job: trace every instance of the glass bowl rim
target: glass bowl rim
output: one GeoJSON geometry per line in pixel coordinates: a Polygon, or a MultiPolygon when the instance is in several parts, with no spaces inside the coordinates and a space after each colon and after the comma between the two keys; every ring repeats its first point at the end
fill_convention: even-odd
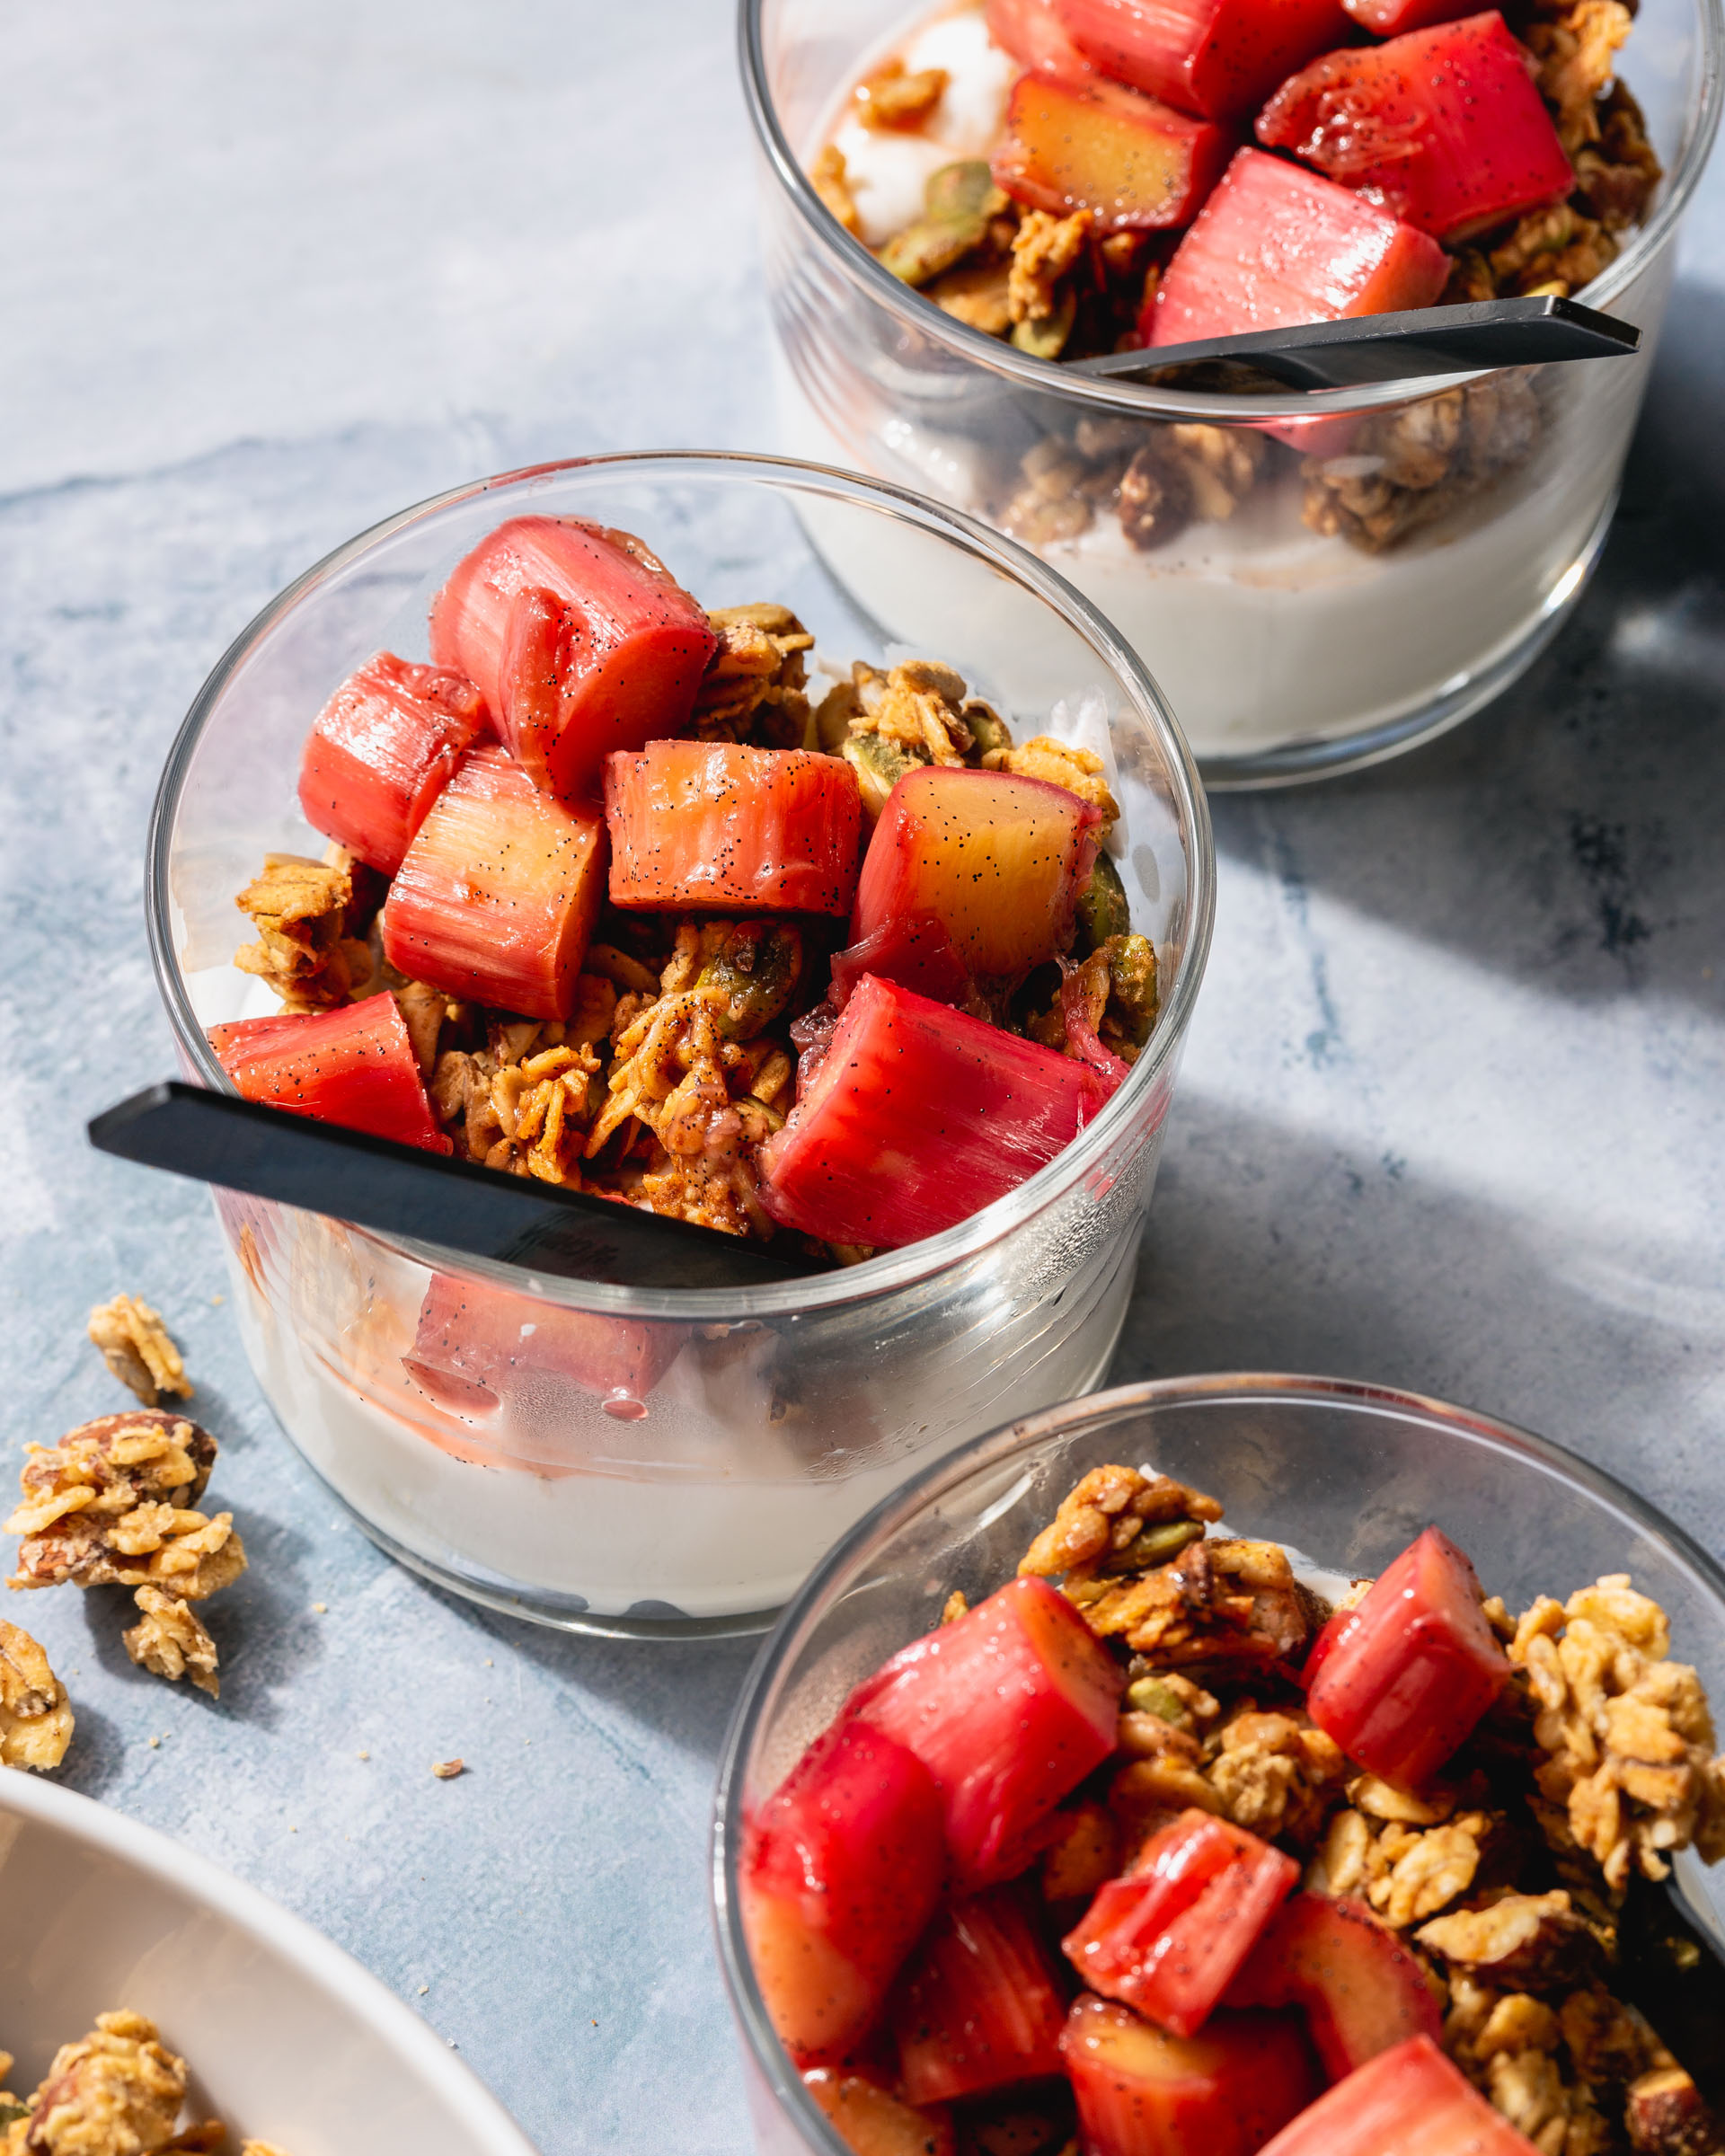
{"type": "Polygon", "coordinates": [[[1626,1518],[1694,1577],[1725,1620],[1725,1569],[1684,1529],[1615,1476],[1568,1448],[1516,1424],[1427,1395],[1368,1381],[1248,1370],[1146,1380],[1066,1401],[974,1438],[908,1477],[835,1542],[784,1608],[745,1677],[722,1743],[712,1816],[708,1877],[722,1981],[752,2068],[812,2149],[826,2156],[849,2156],[848,2148],[808,2093],[774,2030],[754,1975],[731,1880],[742,1839],[743,1763],[777,1695],[779,1681],[838,1582],[862,1551],[920,1514],[975,1471],[1004,1464],[1066,1428],[1163,1405],[1284,1401],[1393,1410],[1442,1423],[1464,1439],[1522,1459],[1626,1518]]]}
{"type": "Polygon", "coordinates": [[[1214,923],[1216,875],[1213,832],[1198,766],[1168,701],[1143,661],[1083,593],[1031,552],[966,512],[888,481],[815,462],[747,452],[672,448],[600,454],[531,464],[450,488],[384,517],[326,553],[270,599],[234,638],[200,685],[171,745],[154,798],[146,840],[146,913],[154,973],[178,1046],[205,1086],[234,1091],[194,1015],[172,937],[170,875],[175,820],[195,755],[231,678],[269,633],[340,571],[399,532],[492,492],[588,470],[670,478],[682,470],[756,482],[783,494],[807,492],[865,506],[929,532],[1018,583],[1054,610],[1131,694],[1165,761],[1176,812],[1190,836],[1186,856],[1188,926],[1177,968],[1150,1042],[1114,1095],[1060,1153],[1022,1183],[953,1228],[843,1269],[746,1289],[648,1290],[565,1278],[354,1227],[353,1235],[435,1269],[472,1275],[571,1309],[693,1322],[823,1315],[872,1302],[946,1271],[1011,1235],[1075,1186],[1160,1080],[1172,1081],[1205,969],[1214,923]]]}
{"type": "MultiPolygon", "coordinates": [[[[1011,384],[1096,410],[1154,418],[1248,422],[1370,411],[1486,378],[1483,374],[1448,376],[1331,391],[1251,396],[1162,389],[1148,384],[1081,376],[1057,362],[1038,358],[942,313],[889,271],[822,204],[783,132],[769,85],[761,21],[765,0],[739,0],[738,48],[746,103],[759,146],[783,194],[789,198],[809,234],[852,282],[905,326],[1011,384]]],[[[1603,309],[1625,288],[1671,239],[1706,164],[1725,103],[1725,0],[1694,0],[1701,47],[1693,133],[1652,216],[1602,273],[1573,296],[1603,309]]]]}

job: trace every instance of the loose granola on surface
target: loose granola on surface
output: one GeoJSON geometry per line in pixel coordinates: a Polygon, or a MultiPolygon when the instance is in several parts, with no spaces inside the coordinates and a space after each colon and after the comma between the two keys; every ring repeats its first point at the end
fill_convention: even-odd
{"type": "Polygon", "coordinates": [[[128,1294],[119,1294],[106,1304],[91,1309],[87,1332],[114,1375],[137,1395],[146,1409],[155,1409],[164,1392],[188,1399],[194,1393],[179,1352],[156,1310],[128,1294]]]}
{"type": "MultiPolygon", "coordinates": [[[[1725,2135],[1691,2077],[1637,2007],[1617,1994],[1626,1896],[1635,1878],[1662,1879],[1675,1851],[1693,1845],[1705,1863],[1725,1859],[1725,1768],[1696,1671],[1672,1660],[1667,1616],[1624,1576],[1609,1576],[1559,1602],[1543,1595],[1517,1620],[1494,1600],[1482,1608],[1510,1658],[1508,1687],[1434,1781],[1413,1790],[1362,1770],[1309,1719],[1295,1674],[1331,1606],[1298,1580],[1278,1544],[1226,1534],[1216,1501],[1163,1475],[1111,1463],[1084,1474],[1026,1551],[1018,1571],[1056,1582],[1127,1667],[1115,1754],[1070,1799],[1038,1871],[1043,1898],[1058,1910],[1087,1902],[1156,1831],[1195,1806],[1279,1846],[1301,1862],[1306,1891],[1366,1910],[1415,1955],[1444,2006],[1443,2046],[1466,2078],[1546,2156],[1705,2156],[1725,2150],[1725,2135]]],[[[1696,1950],[1679,1942],[1669,1955],[1680,1973],[1696,1950]]],[[[954,1595],[944,1620],[965,1614],[964,1596],[954,1595]]],[[[1358,1581],[1344,1606],[1361,1601],[1372,1583],[1358,1581]]]]}
{"type": "Polygon", "coordinates": [[[212,1698],[219,1694],[217,1648],[191,1605],[231,1585],[246,1569],[246,1554],[229,1512],[208,1515],[198,1509],[218,1451],[213,1436],[181,1415],[155,1409],[102,1417],[72,1430],[56,1445],[28,1445],[21,1474],[21,1501],[4,1522],[3,1531],[21,1536],[16,1570],[7,1583],[13,1589],[121,1586],[134,1589],[140,1619],[122,1634],[128,1657],[137,1665],[172,1682],[187,1674],[212,1698]]]}
{"type": "MultiPolygon", "coordinates": [[[[100,2014],[86,2037],[59,2047],[40,2085],[26,2098],[0,2090],[0,2156],[193,2156],[194,2152],[217,2152],[228,2146],[226,2128],[217,2120],[182,2121],[188,2090],[188,2063],[164,2046],[156,2024],[140,2013],[125,2009],[100,2014]]],[[[240,2144],[239,2156],[286,2156],[272,2144],[248,2139],[240,2144]]],[[[15,2062],[0,2051],[0,2084],[7,2080],[15,2062]]]]}
{"type": "MultiPolygon", "coordinates": [[[[19,1627],[0,1619],[0,1765],[49,1771],[61,1764],[74,1731],[74,1719],[64,1686],[54,1673],[40,1645],[19,1627]]],[[[4,2067],[0,2065],[0,2081],[4,2080],[4,2067]]]]}

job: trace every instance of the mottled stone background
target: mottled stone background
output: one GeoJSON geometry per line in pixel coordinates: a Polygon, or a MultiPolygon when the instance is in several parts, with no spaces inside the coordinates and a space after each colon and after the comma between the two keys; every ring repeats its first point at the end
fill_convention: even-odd
{"type": "MultiPolygon", "coordinates": [[[[641,1650],[544,1636],[455,1604],[391,1566],[342,1523],[278,1436],[238,1352],[208,1204],[84,1150],[85,1115],[172,1065],[139,915],[145,818],[164,751],[203,674],[261,604],[332,545],[393,508],[485,470],[591,448],[770,442],[750,162],[725,2],[367,0],[66,0],[0,20],[0,623],[6,1060],[4,1480],[22,1443],[121,1402],[80,1333],[86,1306],[123,1285],[158,1302],[182,1342],[224,1452],[213,1495],[237,1509],[255,1564],[215,1618],[230,1672],[219,1708],[132,1670],[109,1597],[40,1596],[25,1611],[67,1677],[79,1719],[68,1782],[187,1840],[322,1924],[462,2048],[548,2152],[743,2147],[741,2093],[708,1940],[703,1857],[712,1759],[748,1648],[641,1650]],[[429,1763],[457,1752],[474,1771],[442,1784],[429,1763]]],[[[1616,529],[1584,611],[1518,689],[1458,735],[1380,773],[1294,795],[1218,803],[1219,924],[1118,1374],[1269,1365],[1367,1376],[1441,1393],[1526,1423],[1613,1466],[1725,1551],[1725,951],[1721,371],[1725,336],[1725,168],[1691,216],[1685,267],[1616,529]]]]}

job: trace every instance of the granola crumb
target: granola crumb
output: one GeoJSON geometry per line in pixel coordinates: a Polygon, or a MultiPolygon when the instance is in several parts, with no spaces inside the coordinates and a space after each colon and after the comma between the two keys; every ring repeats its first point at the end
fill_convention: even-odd
{"type": "Polygon", "coordinates": [[[137,1589],[134,1597],[142,1614],[139,1622],[121,1633],[127,1651],[133,1663],[172,1683],[190,1674],[194,1685],[214,1698],[219,1698],[218,1655],[214,1641],[195,1613],[184,1600],[146,1585],[137,1589]]]}
{"type": "Polygon", "coordinates": [[[236,951],[234,961],[239,969],[262,978],[289,1012],[327,1010],[347,1003],[353,986],[369,980],[372,960],[368,947],[348,934],[348,914],[353,895],[351,878],[340,867],[291,854],[269,853],[262,870],[236,896],[235,904],[257,927],[261,940],[236,951]]]}
{"type": "Polygon", "coordinates": [[[186,1377],[183,1362],[157,1311],[123,1292],[106,1304],[93,1307],[88,1319],[88,1336],[101,1352],[111,1372],[148,1408],[155,1408],[163,1393],[191,1398],[194,1389],[186,1377]]]}
{"type": "Polygon", "coordinates": [[[942,1611],[941,1624],[945,1625],[954,1622],[967,1614],[969,1607],[967,1598],[961,1590],[954,1589],[946,1600],[942,1611]]]}
{"type": "Polygon", "coordinates": [[[861,220],[849,183],[845,157],[830,144],[822,150],[810,171],[810,181],[818,197],[844,229],[854,236],[861,234],[861,220]]]}
{"type": "Polygon", "coordinates": [[[315,1602],[311,1605],[314,1613],[323,1614],[327,1613],[329,1605],[324,1602],[315,1602]]]}
{"type": "Polygon", "coordinates": [[[924,124],[945,93],[950,78],[947,70],[935,67],[907,72],[903,61],[895,57],[857,85],[854,95],[863,126],[880,131],[916,131],[924,124]]]}
{"type": "Polygon", "coordinates": [[[74,1732],[74,1719],[64,1687],[50,1667],[45,1650],[30,1634],[0,1619],[0,1765],[46,1772],[61,1764],[74,1732]]]}
{"type": "Polygon", "coordinates": [[[435,1778],[445,1780],[455,1779],[466,1772],[464,1760],[459,1756],[444,1761],[432,1763],[430,1772],[435,1778]]]}

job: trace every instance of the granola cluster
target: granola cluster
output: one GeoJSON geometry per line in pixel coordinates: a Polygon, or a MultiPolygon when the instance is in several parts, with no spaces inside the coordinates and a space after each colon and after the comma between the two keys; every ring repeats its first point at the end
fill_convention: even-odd
{"type": "Polygon", "coordinates": [[[268,853],[261,872],[237,895],[235,905],[252,920],[260,940],[237,950],[234,964],[266,982],[288,1011],[315,1011],[337,1007],[369,981],[374,961],[367,944],[349,933],[349,912],[354,898],[353,880],[346,867],[286,853],[268,853]]]}
{"type": "Polygon", "coordinates": [[[809,717],[805,657],[815,640],[789,608],[769,601],[709,612],[708,620],[719,637],[719,647],[698,691],[689,731],[699,739],[747,742],[769,748],[792,749],[802,747],[809,717]]]}
{"type": "Polygon", "coordinates": [[[122,1636],[133,1661],[172,1680],[185,1674],[214,1697],[219,1691],[216,1647],[189,1604],[206,1600],[237,1579],[247,1562],[231,1513],[207,1514],[198,1509],[217,1454],[216,1441],[199,1427],[169,1410],[143,1409],[97,1418],[74,1430],[55,1445],[29,1445],[21,1473],[21,1499],[4,1529],[21,1537],[16,1570],[7,1585],[15,1589],[120,1585],[134,1589],[141,1621],[122,1636]]]}
{"type": "Polygon", "coordinates": [[[0,1765],[46,1771],[58,1767],[64,1758],[73,1733],[74,1719],[64,1686],[54,1674],[41,1645],[20,1628],[0,1619],[0,1765]]]}
{"type": "Polygon", "coordinates": [[[106,1303],[91,1309],[87,1335],[102,1354],[111,1374],[133,1392],[146,1409],[155,1409],[164,1392],[190,1399],[194,1390],[185,1374],[183,1362],[158,1312],[123,1292],[106,1303]]]}
{"type": "Polygon", "coordinates": [[[1537,1708],[1533,1731],[1544,1758],[1535,1775],[1541,1793],[1561,1815],[1556,1828],[1598,1863],[1608,1886],[1621,1889],[1634,1869],[1653,1880],[1668,1875],[1668,1852],[1694,1843],[1707,1863],[1725,1858],[1725,1757],[1713,1757],[1714,1730],[1695,1669],[1669,1660],[1669,1625],[1660,1606],[1633,1589],[1627,1575],[1613,1575],[1573,1594],[1564,1604],[1543,1595],[1519,1620],[1507,1651],[1526,1677],[1537,1708]]]}
{"type": "MultiPolygon", "coordinates": [[[[228,2143],[225,2127],[217,2120],[181,2123],[188,2095],[188,2064],[163,2045],[156,2024],[139,2012],[123,2010],[100,2014],[88,2035],[58,2048],[41,2083],[26,2098],[0,2090],[0,2156],[193,2156],[193,2152],[219,2151],[228,2143]]],[[[270,2144],[249,2139],[241,2143],[240,2156],[285,2156],[270,2144]]],[[[0,2083],[8,2078],[14,2062],[0,2051],[0,2083]]]]}
{"type": "Polygon", "coordinates": [[[1467,2077],[1545,2156],[1720,2156],[1725,2137],[1692,2078],[1641,2013],[1616,1995],[1620,1913],[1632,1869],[1659,1878],[1670,1851],[1694,1842],[1706,1861],[1725,1854],[1707,1709],[1694,1670],[1670,1662],[1665,1614],[1623,1577],[1606,1578],[1560,1604],[1542,1596],[1517,1622],[1496,1601],[1484,1606],[1519,1675],[1436,1783],[1411,1791],[1364,1771],[1309,1720],[1294,1672],[1328,1604],[1293,1580],[1285,1551],[1225,1533],[1216,1501],[1167,1477],[1112,1463],[1086,1473],[1031,1544],[1019,1570],[1057,1581],[1127,1667],[1115,1754],[1063,1810],[1039,1870],[1041,1892],[1061,1922],[1129,1865],[1145,1839],[1192,1806],[1227,1818],[1301,1859],[1306,1891],[1345,1901],[1360,1922],[1382,1923],[1423,1966],[1444,2009],[1444,2047],[1467,2077]],[[1590,1784],[1617,1799],[1611,1834],[1597,1831],[1604,1797],[1575,1795],[1590,1784]],[[1668,1770],[1667,1780],[1642,1780],[1647,1766],[1668,1770]]]}

